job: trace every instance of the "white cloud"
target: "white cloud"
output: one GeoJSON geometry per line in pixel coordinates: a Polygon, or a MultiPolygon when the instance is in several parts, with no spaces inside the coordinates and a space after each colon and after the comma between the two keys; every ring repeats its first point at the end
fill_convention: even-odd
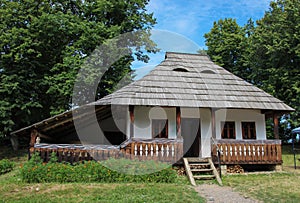
{"type": "Polygon", "coordinates": [[[132,69],[136,70],[137,77],[134,79],[139,79],[150,71],[157,65],[163,61],[165,56],[165,52],[172,52],[193,53],[197,53],[197,51],[202,48],[201,47],[190,39],[184,36],[177,33],[164,30],[160,30],[154,29],[151,32],[151,38],[157,45],[157,49],[158,47],[161,51],[155,54],[148,54],[151,60],[147,63],[140,62],[135,60],[132,65],[132,69]]]}
{"type": "Polygon", "coordinates": [[[154,15],[157,19],[158,23],[154,28],[169,30],[183,35],[190,38],[202,46],[204,46],[204,40],[203,35],[211,29],[213,22],[223,18],[236,18],[238,23],[244,25],[250,17],[255,20],[260,19],[268,8],[270,0],[184,0],[150,0],[150,3],[147,10],[154,13],[154,15]]]}
{"type": "Polygon", "coordinates": [[[156,32],[157,30],[153,32],[153,39],[163,51],[154,55],[150,53],[150,60],[148,64],[138,62],[134,62],[133,66],[139,78],[146,74],[164,59],[164,55],[165,51],[183,52],[194,53],[198,50],[205,48],[205,43],[204,34],[210,31],[214,21],[216,21],[222,18],[235,18],[240,25],[246,24],[248,19],[251,18],[255,20],[262,18],[264,13],[269,7],[270,0],[151,0],[147,8],[148,12],[153,12],[155,17],[157,18],[157,24],[154,29],[161,29],[166,31],[174,32],[168,34],[161,31],[156,32]]]}

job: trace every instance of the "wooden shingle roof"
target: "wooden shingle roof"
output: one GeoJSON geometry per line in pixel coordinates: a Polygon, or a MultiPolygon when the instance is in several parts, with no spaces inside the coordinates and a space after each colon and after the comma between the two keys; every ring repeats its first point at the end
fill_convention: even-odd
{"type": "Polygon", "coordinates": [[[138,105],[161,106],[172,106],[206,108],[228,108],[251,109],[286,111],[293,111],[294,109],[260,89],[229,72],[223,68],[213,63],[207,55],[178,53],[168,52],[163,62],[157,66],[146,76],[97,101],[92,103],[94,105],[138,105]]]}
{"type": "Polygon", "coordinates": [[[166,54],[166,59],[148,74],[144,77],[99,100],[76,109],[65,112],[16,131],[11,133],[13,135],[29,135],[31,129],[37,129],[42,133],[52,136],[57,136],[64,135],[69,131],[74,133],[74,120],[79,120],[83,123],[89,121],[90,117],[95,113],[104,120],[110,111],[110,105],[136,105],[182,107],[213,108],[259,109],[268,111],[289,112],[295,110],[267,93],[227,71],[223,68],[215,64],[205,55],[194,54],[172,53],[170,52],[166,54]]]}

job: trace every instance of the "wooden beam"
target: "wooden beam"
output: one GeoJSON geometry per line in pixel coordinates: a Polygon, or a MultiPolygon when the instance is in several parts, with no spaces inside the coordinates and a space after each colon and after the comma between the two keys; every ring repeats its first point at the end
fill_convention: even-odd
{"type": "MultiPolygon", "coordinates": [[[[67,119],[57,123],[57,122],[52,125],[50,125],[42,129],[41,130],[45,132],[46,131],[51,130],[55,128],[60,127],[73,122],[73,120],[78,119],[92,117],[94,112],[97,114],[97,113],[103,109],[104,108],[99,108],[95,110],[91,110],[84,112],[81,113],[83,114],[78,113],[78,111],[76,111],[76,113],[68,115],[71,116],[67,119]]],[[[92,108],[91,106],[90,108],[92,108]]]]}
{"type": "Polygon", "coordinates": [[[38,131],[36,129],[32,129],[31,131],[30,138],[31,136],[30,143],[30,147],[34,147],[34,145],[36,141],[36,139],[38,135],[38,131]]]}
{"type": "Polygon", "coordinates": [[[216,138],[216,120],[215,115],[216,109],[212,108],[211,109],[211,116],[212,130],[212,138],[216,138]]]}
{"type": "Polygon", "coordinates": [[[176,132],[177,138],[182,138],[181,133],[181,111],[180,107],[176,107],[176,132]]]}
{"type": "Polygon", "coordinates": [[[39,133],[38,132],[38,137],[40,137],[51,141],[52,139],[53,141],[53,138],[47,135],[46,135],[39,133]]]}
{"type": "Polygon", "coordinates": [[[193,186],[196,186],[196,183],[194,177],[190,168],[190,166],[187,158],[183,158],[185,170],[187,175],[190,182],[193,186]]]}
{"type": "Polygon", "coordinates": [[[133,138],[134,134],[134,106],[132,105],[130,105],[129,108],[130,123],[130,138],[133,138]]]}
{"type": "Polygon", "coordinates": [[[274,130],[274,135],[275,139],[279,139],[279,127],[278,114],[275,112],[273,112],[273,116],[274,130]]]}
{"type": "MultiPolygon", "coordinates": [[[[76,130],[73,122],[69,122],[68,124],[64,124],[64,126],[62,126],[52,129],[47,132],[50,136],[54,136],[57,137],[57,135],[65,134],[76,133],[76,130]]],[[[94,118],[94,115],[90,114],[88,114],[88,115],[78,119],[76,122],[76,125],[77,129],[88,127],[90,125],[95,123],[95,120],[90,118],[94,118]]],[[[109,113],[110,114],[106,113],[111,111],[109,110],[111,109],[107,110],[103,108],[103,109],[98,109],[96,111],[97,122],[101,121],[103,119],[109,118],[108,117],[112,115],[109,113]],[[105,117],[105,118],[102,116],[103,112],[103,110],[104,110],[106,116],[105,117]]],[[[41,130],[44,132],[44,129],[41,130]]]]}

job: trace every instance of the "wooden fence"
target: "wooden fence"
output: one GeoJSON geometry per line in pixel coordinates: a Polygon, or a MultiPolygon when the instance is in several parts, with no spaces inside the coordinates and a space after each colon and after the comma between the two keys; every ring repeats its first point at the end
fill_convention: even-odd
{"type": "Polygon", "coordinates": [[[228,139],[230,140],[214,140],[212,147],[212,154],[213,160],[216,164],[218,162],[217,155],[217,150],[221,151],[220,152],[220,160],[221,164],[282,164],[281,141],[282,140],[234,140],[228,139]]]}
{"type": "Polygon", "coordinates": [[[34,153],[39,153],[39,154],[44,162],[48,162],[53,152],[55,153],[57,157],[59,162],[68,162],[72,163],[87,160],[105,160],[109,158],[122,158],[144,160],[155,160],[164,162],[175,163],[182,158],[183,152],[183,139],[164,139],[158,138],[156,139],[130,139],[126,141],[119,146],[107,145],[85,145],[63,144],[35,144],[34,147],[30,148],[30,157],[34,153]]]}

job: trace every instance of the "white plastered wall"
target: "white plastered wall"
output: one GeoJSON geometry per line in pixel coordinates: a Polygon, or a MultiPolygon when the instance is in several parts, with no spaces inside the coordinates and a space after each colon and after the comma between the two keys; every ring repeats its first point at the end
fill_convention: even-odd
{"type": "MultiPolygon", "coordinates": [[[[154,119],[168,119],[168,138],[173,139],[177,138],[176,137],[176,107],[170,108],[155,107],[135,106],[134,111],[134,138],[152,139],[152,133],[151,120],[154,119]]],[[[130,131],[130,119],[128,119],[127,129],[127,133],[131,132],[130,131]]],[[[127,136],[129,135],[128,133],[127,136]]]]}
{"type": "MultiPolygon", "coordinates": [[[[134,137],[137,138],[151,139],[152,137],[151,119],[168,119],[169,135],[169,139],[176,138],[176,108],[147,107],[143,106],[135,106],[134,111],[134,115],[135,119],[134,124],[134,137]]],[[[234,121],[236,129],[236,139],[242,139],[241,122],[250,122],[254,121],[256,126],[256,130],[257,140],[266,140],[265,119],[264,114],[261,114],[259,110],[252,110],[230,109],[221,109],[216,111],[216,139],[221,139],[221,121],[234,121]]],[[[211,116],[211,110],[208,108],[181,108],[181,118],[200,118],[201,124],[201,157],[211,157],[211,139],[212,135],[211,116]]],[[[129,114],[128,112],[127,123],[127,129],[126,133],[128,138],[130,137],[130,123],[129,114]]]]}
{"type": "Polygon", "coordinates": [[[255,122],[256,130],[256,139],[259,140],[264,140],[266,139],[265,118],[264,114],[260,114],[260,110],[253,110],[233,109],[221,109],[216,111],[216,116],[215,114],[216,120],[216,139],[221,139],[221,122],[224,121],[234,121],[235,123],[236,137],[237,140],[242,140],[242,129],[241,122],[255,122]]]}
{"type": "Polygon", "coordinates": [[[204,157],[211,157],[211,139],[212,135],[211,120],[211,111],[210,109],[206,109],[202,108],[204,109],[200,109],[201,119],[201,156],[204,157]]]}

